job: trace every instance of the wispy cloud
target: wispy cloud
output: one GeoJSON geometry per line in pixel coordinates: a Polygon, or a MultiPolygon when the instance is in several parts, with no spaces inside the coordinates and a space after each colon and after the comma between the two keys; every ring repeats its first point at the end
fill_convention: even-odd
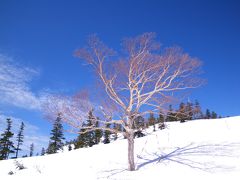
{"type": "MultiPolygon", "coordinates": [[[[8,105],[23,108],[29,110],[41,110],[41,103],[43,98],[43,94],[39,94],[32,91],[30,85],[31,85],[31,81],[34,77],[39,75],[39,73],[36,69],[32,68],[26,67],[15,62],[9,57],[0,54],[0,107],[3,106],[8,105]]],[[[25,125],[24,136],[25,134],[24,143],[22,147],[22,152],[25,153],[29,152],[29,148],[31,143],[35,143],[35,152],[40,152],[42,147],[47,147],[48,142],[50,138],[42,133],[40,128],[28,122],[16,117],[10,116],[6,116],[6,113],[0,111],[0,133],[2,133],[6,127],[6,118],[11,118],[13,122],[12,126],[15,137],[18,132],[22,121],[25,125]]]]}
{"type": "Polygon", "coordinates": [[[22,147],[22,154],[25,154],[29,152],[29,148],[31,143],[34,143],[35,147],[35,152],[40,152],[42,147],[47,147],[49,140],[49,136],[42,134],[40,128],[23,120],[22,119],[11,116],[5,116],[7,115],[0,114],[0,133],[2,133],[5,129],[7,125],[6,122],[6,118],[11,118],[12,122],[12,131],[14,134],[13,142],[14,141],[15,143],[17,133],[18,133],[21,123],[22,122],[24,122],[25,126],[24,133],[24,143],[22,147]]]}
{"type": "Polygon", "coordinates": [[[35,69],[27,67],[24,67],[17,64],[10,58],[0,54],[0,91],[1,103],[5,103],[19,107],[27,109],[40,109],[40,100],[41,98],[36,94],[31,91],[29,84],[33,77],[39,74],[39,72],[35,69]]]}

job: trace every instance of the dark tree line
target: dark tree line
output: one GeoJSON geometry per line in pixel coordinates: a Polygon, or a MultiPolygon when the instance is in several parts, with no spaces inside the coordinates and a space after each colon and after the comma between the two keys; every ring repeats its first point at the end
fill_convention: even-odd
{"type": "MultiPolygon", "coordinates": [[[[3,133],[1,134],[0,135],[0,160],[6,160],[10,158],[16,159],[14,158],[19,158],[19,152],[22,151],[22,148],[21,148],[24,142],[24,131],[25,125],[22,121],[19,128],[19,130],[16,135],[16,139],[14,144],[14,134],[12,131],[12,120],[9,118],[7,118],[6,121],[7,126],[3,133]]],[[[34,155],[34,150],[35,148],[33,143],[31,143],[29,149],[29,154],[26,154],[21,157],[30,157],[34,155]]],[[[41,153],[42,155],[42,152],[41,153]]],[[[37,154],[38,156],[38,153],[37,154]]]]}
{"type": "MultiPolygon", "coordinates": [[[[100,127],[99,121],[94,122],[94,119],[97,117],[94,117],[93,112],[94,111],[90,111],[88,117],[88,118],[83,124],[78,136],[74,141],[75,150],[76,149],[86,147],[91,147],[94,145],[98,144],[102,141],[105,145],[106,144],[110,143],[110,136],[112,136],[112,137],[115,141],[118,137],[117,133],[113,133],[110,131],[106,130],[102,130],[101,125],[100,127]],[[95,127],[91,130],[90,130],[87,128],[85,129],[84,127],[92,127],[90,126],[95,127]]],[[[121,130],[121,127],[117,124],[106,123],[105,126],[106,126],[105,129],[112,129],[121,130]]]]}
{"type": "MultiPolygon", "coordinates": [[[[63,146],[68,146],[67,147],[70,152],[73,148],[78,149],[78,148],[91,147],[101,142],[107,144],[111,142],[111,140],[117,140],[118,136],[117,132],[124,131],[120,124],[116,124],[106,123],[103,131],[98,121],[94,121],[95,118],[92,110],[88,114],[88,119],[84,122],[77,138],[71,141],[64,143],[65,137],[64,139],[63,127],[61,119],[61,114],[59,114],[53,124],[53,128],[50,134],[50,140],[47,149],[42,148],[40,155],[51,154],[56,153],[61,150],[63,150],[63,146]],[[113,132],[105,129],[115,129],[116,133],[113,132]],[[96,127],[91,130],[83,127],[96,127]]],[[[188,103],[181,102],[178,107],[179,108],[174,109],[172,105],[169,106],[167,113],[159,112],[158,117],[155,117],[154,113],[150,112],[148,118],[140,116],[136,117],[134,121],[134,126],[137,130],[134,135],[135,138],[143,137],[144,136],[143,130],[151,126],[153,127],[153,131],[156,131],[156,129],[165,129],[165,122],[169,122],[176,121],[185,122],[186,120],[205,119],[212,119],[221,118],[215,111],[211,111],[207,108],[204,114],[198,101],[196,99],[195,103],[187,102],[188,103]]],[[[12,122],[10,118],[6,119],[7,125],[5,131],[1,134],[0,139],[0,160],[8,159],[11,154],[16,154],[11,158],[18,158],[21,147],[24,141],[24,130],[25,126],[23,122],[21,124],[18,132],[16,136],[16,143],[14,146],[13,138],[14,134],[12,131],[12,122]]],[[[33,156],[35,148],[33,142],[30,146],[29,155],[30,157],[33,156]]],[[[28,155],[22,156],[27,157],[28,155]]]]}
{"type": "MultiPolygon", "coordinates": [[[[204,119],[211,119],[222,118],[213,111],[206,109],[205,113],[203,112],[199,102],[197,100],[193,103],[189,102],[186,103],[182,102],[178,105],[178,108],[174,109],[172,105],[169,105],[169,108],[166,113],[160,111],[157,118],[151,111],[147,117],[138,116],[134,121],[134,128],[138,130],[135,132],[134,137],[137,138],[145,136],[143,130],[152,126],[154,132],[158,129],[165,129],[165,122],[170,122],[175,121],[184,122],[189,120],[204,119]]],[[[69,142],[69,145],[74,143],[76,149],[86,147],[91,147],[96,144],[100,144],[101,138],[104,144],[110,143],[110,136],[112,137],[111,139],[115,140],[118,138],[116,133],[113,133],[109,131],[99,129],[88,131],[87,129],[81,128],[78,137],[73,141],[69,142]]],[[[83,126],[89,127],[90,126],[99,127],[98,120],[95,124],[90,120],[94,119],[92,110],[89,114],[88,118],[83,126]]],[[[106,128],[111,128],[116,129],[121,131],[121,126],[118,124],[106,124],[106,128]]]]}
{"type": "Polygon", "coordinates": [[[212,119],[221,118],[221,116],[218,116],[216,112],[215,111],[211,111],[208,109],[206,109],[205,113],[203,112],[201,107],[198,101],[196,99],[195,103],[188,102],[186,103],[181,102],[179,105],[178,109],[176,109],[174,110],[170,104],[169,109],[167,115],[166,113],[165,121],[169,122],[173,121],[177,121],[184,122],[187,120],[206,119],[212,119]]]}
{"type": "MultiPolygon", "coordinates": [[[[82,125],[82,127],[77,138],[73,140],[66,142],[64,142],[65,138],[64,138],[62,121],[61,120],[61,114],[58,114],[58,116],[54,122],[53,125],[53,129],[51,130],[50,137],[49,145],[48,145],[47,149],[43,148],[42,149],[40,154],[42,155],[49,154],[53,154],[58,152],[59,151],[63,150],[63,148],[65,145],[70,152],[73,148],[78,149],[78,148],[91,147],[96,144],[98,144],[102,141],[105,144],[110,143],[110,136],[113,135],[115,140],[117,139],[117,134],[113,134],[109,131],[105,130],[104,132],[100,127],[100,125],[98,121],[95,122],[93,121],[95,118],[93,114],[93,110],[88,113],[88,117],[86,120],[82,125]],[[90,130],[87,128],[83,128],[86,127],[92,127],[90,126],[97,128],[94,130],[90,130]]],[[[106,124],[107,129],[108,128],[119,128],[118,126],[114,126],[111,124],[106,124]]]]}
{"type": "Polygon", "coordinates": [[[177,121],[184,122],[188,120],[205,119],[212,119],[221,118],[215,111],[211,111],[208,109],[206,109],[205,113],[203,112],[199,102],[196,99],[195,103],[187,102],[188,103],[181,102],[178,107],[179,108],[174,109],[172,105],[169,105],[169,107],[167,111],[167,113],[159,112],[159,117],[157,118],[156,119],[153,113],[149,113],[149,117],[146,122],[147,124],[146,126],[148,127],[149,125],[153,126],[154,129],[153,129],[155,132],[155,124],[159,124],[159,129],[164,122],[168,122],[177,121]]]}
{"type": "MultiPolygon", "coordinates": [[[[16,141],[14,144],[13,137],[14,139],[14,134],[12,131],[12,120],[9,118],[7,118],[6,121],[7,126],[5,130],[0,136],[0,160],[5,160],[10,158],[18,158],[19,156],[19,152],[22,151],[21,146],[23,145],[24,139],[24,132],[25,124],[22,122],[21,122],[19,130],[17,134],[16,135],[16,141]],[[13,155],[14,154],[16,155],[13,155]]],[[[33,142],[30,146],[30,151],[29,156],[32,156],[33,154],[34,146],[33,142]]],[[[21,157],[27,157],[27,155],[25,155],[21,157]]]]}
{"type": "Polygon", "coordinates": [[[136,136],[138,137],[142,137],[143,135],[142,130],[151,126],[153,127],[153,131],[156,131],[157,128],[162,129],[166,128],[165,127],[165,122],[171,122],[175,121],[184,122],[189,120],[204,119],[212,119],[221,118],[221,116],[218,116],[216,112],[215,111],[211,111],[208,109],[206,109],[205,113],[203,112],[199,102],[196,99],[195,103],[187,102],[188,103],[181,102],[175,110],[172,105],[170,105],[166,113],[159,111],[158,117],[154,117],[156,116],[154,113],[150,112],[147,118],[141,117],[136,118],[135,122],[135,126],[137,126],[138,131],[136,132],[136,136]]]}

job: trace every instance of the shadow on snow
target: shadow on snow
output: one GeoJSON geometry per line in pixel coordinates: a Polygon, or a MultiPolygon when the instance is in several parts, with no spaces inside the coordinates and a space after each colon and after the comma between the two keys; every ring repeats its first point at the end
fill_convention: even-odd
{"type": "Polygon", "coordinates": [[[152,153],[152,154],[147,153],[146,157],[142,156],[138,156],[139,160],[142,160],[142,162],[138,164],[137,169],[140,169],[145,166],[154,163],[161,163],[172,162],[192,168],[201,170],[209,172],[212,172],[217,170],[221,170],[229,171],[234,169],[237,167],[225,165],[219,162],[217,158],[220,157],[229,158],[233,158],[239,155],[240,154],[236,154],[240,149],[240,143],[218,144],[196,144],[192,143],[182,147],[177,147],[170,152],[167,153],[163,152],[152,153]]]}

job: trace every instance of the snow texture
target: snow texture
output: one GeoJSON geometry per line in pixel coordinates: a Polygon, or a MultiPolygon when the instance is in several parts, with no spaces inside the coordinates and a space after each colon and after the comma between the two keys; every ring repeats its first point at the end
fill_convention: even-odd
{"type": "Polygon", "coordinates": [[[142,180],[149,179],[153,180],[166,179],[215,179],[239,179],[240,175],[240,116],[227,118],[211,120],[196,120],[183,123],[175,122],[167,123],[167,129],[152,132],[152,126],[148,130],[148,135],[144,137],[135,139],[135,158],[137,170],[133,172],[127,171],[127,140],[121,138],[109,144],[104,144],[96,145],[90,148],[85,148],[56,154],[13,160],[6,160],[0,161],[0,180],[15,179],[63,179],[67,178],[91,180],[102,179],[135,180],[142,180]],[[24,169],[17,168],[16,164],[24,166],[24,169]]]}

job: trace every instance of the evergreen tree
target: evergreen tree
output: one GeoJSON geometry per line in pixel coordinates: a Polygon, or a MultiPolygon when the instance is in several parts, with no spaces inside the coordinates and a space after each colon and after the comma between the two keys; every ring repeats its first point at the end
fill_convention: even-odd
{"type": "Polygon", "coordinates": [[[14,153],[14,149],[15,149],[13,142],[11,140],[12,136],[13,138],[14,133],[11,132],[12,122],[10,118],[9,118],[5,120],[7,121],[7,127],[4,133],[2,134],[1,135],[2,138],[0,140],[0,160],[3,160],[8,159],[9,155],[9,154],[14,153]]]}
{"type": "Polygon", "coordinates": [[[212,119],[216,119],[218,117],[216,112],[212,111],[211,116],[212,119]]]}
{"type": "MultiPolygon", "coordinates": [[[[116,127],[118,131],[118,132],[122,132],[123,131],[122,126],[121,124],[117,124],[116,127]]],[[[144,123],[143,121],[143,125],[144,127],[144,123]]]]}
{"type": "Polygon", "coordinates": [[[140,130],[140,129],[144,129],[145,123],[145,119],[141,116],[139,116],[135,118],[134,123],[134,128],[140,130]]]}
{"type": "Polygon", "coordinates": [[[203,118],[203,115],[200,104],[199,103],[196,99],[195,101],[193,113],[193,119],[199,119],[203,118]]]}
{"type": "Polygon", "coordinates": [[[71,151],[72,149],[72,145],[70,144],[68,144],[68,151],[71,151]]]}
{"type": "MultiPolygon", "coordinates": [[[[99,144],[101,140],[102,134],[102,130],[100,129],[96,129],[94,135],[94,142],[95,144],[99,144]]],[[[99,121],[96,121],[95,126],[96,128],[100,128],[99,123],[99,121]]]]}
{"type": "Polygon", "coordinates": [[[193,118],[194,111],[193,113],[194,110],[193,109],[193,104],[191,102],[187,102],[186,108],[187,120],[192,120],[193,118]]]}
{"type": "Polygon", "coordinates": [[[151,112],[149,116],[148,121],[150,126],[154,125],[156,122],[156,120],[153,113],[151,112]]]}
{"type": "Polygon", "coordinates": [[[117,131],[118,131],[117,126],[114,122],[113,127],[114,131],[115,130],[113,134],[113,137],[114,141],[117,140],[118,136],[117,131]]]}
{"type": "Polygon", "coordinates": [[[148,119],[144,124],[144,129],[148,129],[149,127],[148,119]]]}
{"type": "Polygon", "coordinates": [[[41,152],[41,156],[44,156],[46,152],[44,147],[43,149],[42,147],[41,152]]]}
{"type": "MultiPolygon", "coordinates": [[[[107,130],[105,130],[104,133],[104,138],[103,143],[106,144],[110,143],[110,136],[111,132],[107,130]]],[[[110,128],[110,123],[106,123],[106,128],[110,128]]]]}
{"type": "Polygon", "coordinates": [[[61,117],[59,113],[58,116],[55,121],[53,125],[53,129],[52,129],[50,134],[53,136],[50,137],[50,141],[47,151],[47,153],[50,154],[56,153],[57,151],[62,149],[64,144],[63,141],[65,139],[63,133],[63,127],[61,121],[61,117]]]}
{"type": "Polygon", "coordinates": [[[206,109],[206,113],[205,117],[206,119],[210,119],[211,118],[211,114],[209,109],[206,109]]]}
{"type": "Polygon", "coordinates": [[[187,116],[186,107],[184,103],[182,103],[184,102],[180,103],[179,108],[177,112],[177,119],[181,122],[185,122],[187,120],[187,116]]]}
{"type": "Polygon", "coordinates": [[[86,147],[86,135],[85,131],[87,130],[84,129],[80,129],[79,134],[74,144],[74,149],[77,149],[81,148],[86,147]]]}
{"type": "Polygon", "coordinates": [[[74,143],[75,149],[86,147],[90,147],[97,143],[99,143],[101,137],[99,137],[101,133],[101,130],[89,130],[88,128],[94,127],[98,127],[99,126],[99,122],[97,121],[95,122],[95,126],[93,122],[95,119],[95,118],[93,114],[93,110],[90,110],[88,115],[88,119],[82,124],[82,128],[80,129],[79,134],[75,142],[74,143]]]}
{"type": "Polygon", "coordinates": [[[29,157],[32,157],[34,152],[34,144],[32,143],[31,142],[30,149],[29,157]]]}
{"type": "Polygon", "coordinates": [[[163,113],[161,111],[159,112],[158,123],[158,128],[160,129],[164,129],[165,127],[165,122],[164,124],[165,120],[163,113]]]}
{"type": "Polygon", "coordinates": [[[153,126],[153,131],[155,131],[156,118],[155,118],[153,113],[151,112],[149,117],[148,120],[150,126],[153,126]]]}
{"type": "Polygon", "coordinates": [[[169,109],[167,114],[166,121],[167,122],[177,121],[178,119],[177,120],[177,115],[173,110],[172,105],[169,105],[169,109]]]}
{"type": "MultiPolygon", "coordinates": [[[[92,147],[94,144],[94,132],[95,131],[91,130],[87,132],[86,133],[85,137],[86,136],[85,142],[87,147],[92,147]]],[[[88,118],[86,122],[86,127],[93,127],[93,120],[96,118],[93,116],[93,112],[92,110],[90,111],[89,112],[88,118]]]]}
{"type": "Polygon", "coordinates": [[[144,135],[142,131],[145,127],[145,119],[141,116],[139,116],[135,118],[134,123],[134,129],[138,130],[134,133],[134,137],[140,138],[141,137],[145,136],[145,133],[144,135]]]}
{"type": "Polygon", "coordinates": [[[24,134],[23,136],[24,125],[25,126],[23,122],[22,121],[20,128],[20,129],[17,135],[17,145],[15,149],[16,151],[16,158],[18,158],[18,153],[21,149],[20,150],[20,145],[24,144],[23,143],[24,134]]]}
{"type": "Polygon", "coordinates": [[[158,119],[158,123],[164,123],[165,119],[163,113],[161,112],[160,111],[158,119]]]}

